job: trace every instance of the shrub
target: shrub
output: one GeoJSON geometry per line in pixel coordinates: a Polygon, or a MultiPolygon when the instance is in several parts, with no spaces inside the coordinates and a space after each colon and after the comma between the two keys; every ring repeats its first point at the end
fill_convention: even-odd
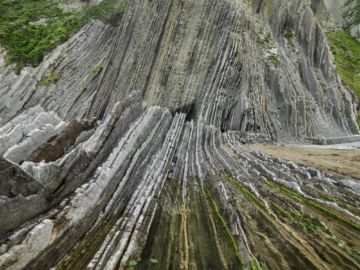
{"type": "Polygon", "coordinates": [[[330,44],[331,49],[335,58],[335,62],[337,67],[337,71],[343,80],[349,87],[353,89],[356,94],[360,97],[360,82],[359,78],[360,74],[360,43],[356,39],[346,32],[339,31],[337,32],[333,32],[327,33],[327,37],[330,44]]]}
{"type": "Polygon", "coordinates": [[[43,60],[44,56],[57,46],[58,44],[66,41],[70,36],[90,19],[95,17],[103,20],[109,23],[117,23],[121,18],[127,8],[127,3],[123,0],[105,0],[98,5],[91,8],[84,13],[77,11],[65,11],[58,6],[58,1],[52,0],[0,0],[0,39],[1,45],[7,50],[6,59],[7,63],[16,63],[16,71],[19,72],[25,66],[31,65],[36,66],[43,60]]]}

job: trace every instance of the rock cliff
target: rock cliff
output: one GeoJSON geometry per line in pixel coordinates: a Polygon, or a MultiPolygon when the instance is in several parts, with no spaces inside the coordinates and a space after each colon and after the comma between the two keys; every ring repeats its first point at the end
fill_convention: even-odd
{"type": "Polygon", "coordinates": [[[351,34],[353,36],[359,40],[360,42],[360,1],[356,0],[352,0],[347,2],[345,7],[344,10],[345,16],[344,20],[345,26],[351,34]]]}
{"type": "MultiPolygon", "coordinates": [[[[109,24],[97,19],[90,20],[67,41],[56,47],[37,67],[26,67],[18,75],[5,60],[6,50],[0,57],[0,269],[217,269],[359,269],[360,265],[360,200],[359,179],[347,174],[334,175],[300,164],[272,157],[246,145],[250,143],[305,142],[327,139],[351,141],[360,139],[356,120],[358,99],[351,89],[343,84],[335,66],[322,23],[330,17],[334,23],[344,1],[272,0],[237,1],[233,0],[131,0],[119,23],[109,24]]],[[[95,6],[101,1],[90,1],[95,6]]]]}

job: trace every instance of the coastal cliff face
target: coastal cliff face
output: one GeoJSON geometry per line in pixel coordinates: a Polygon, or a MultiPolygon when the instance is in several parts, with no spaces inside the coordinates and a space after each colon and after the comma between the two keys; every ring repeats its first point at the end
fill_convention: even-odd
{"type": "Polygon", "coordinates": [[[0,94],[4,97],[1,101],[1,122],[5,123],[20,111],[40,104],[44,109],[56,112],[64,120],[87,118],[105,119],[116,103],[130,95],[136,95],[145,100],[148,105],[158,105],[174,111],[186,112],[189,117],[204,124],[217,126],[223,131],[232,130],[260,132],[273,138],[294,137],[339,137],[358,133],[355,122],[357,99],[340,81],[323,31],[314,15],[309,1],[262,1],[131,1],[119,25],[115,27],[93,20],[87,24],[67,42],[55,49],[38,68],[25,68],[20,75],[15,75],[8,66],[2,65],[0,94]],[[56,76],[56,82],[41,83],[52,77],[56,76]]]}
{"type": "Polygon", "coordinates": [[[359,41],[360,41],[360,1],[356,0],[351,0],[346,3],[346,5],[344,9],[346,14],[345,22],[345,26],[351,34],[353,36],[359,41]]]}
{"type": "Polygon", "coordinates": [[[343,22],[344,18],[343,13],[345,8],[347,4],[347,0],[320,0],[318,1],[311,1],[312,9],[319,22],[325,30],[332,29],[340,29],[341,27],[341,23],[343,22]]]}
{"type": "MultiPolygon", "coordinates": [[[[6,49],[0,53],[0,269],[189,269],[360,269],[359,179],[344,172],[335,175],[300,164],[272,157],[245,144],[258,143],[321,141],[325,139],[354,141],[359,139],[357,121],[358,98],[339,76],[323,26],[326,21],[336,22],[345,1],[269,0],[196,0],[132,0],[127,2],[126,10],[115,24],[91,18],[66,41],[50,52],[37,67],[24,67],[19,74],[6,60],[6,49]]],[[[81,7],[85,4],[70,0],[65,6],[69,9],[81,7]]],[[[100,5],[100,1],[89,1],[92,6],[100,5]]]]}

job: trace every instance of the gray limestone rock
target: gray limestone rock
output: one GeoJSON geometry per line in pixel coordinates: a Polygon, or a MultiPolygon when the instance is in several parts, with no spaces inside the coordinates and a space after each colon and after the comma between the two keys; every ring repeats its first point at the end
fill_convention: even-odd
{"type": "MultiPolygon", "coordinates": [[[[235,1],[231,0],[131,0],[119,25],[113,26],[96,19],[88,22],[66,42],[54,49],[38,67],[26,67],[18,76],[12,66],[5,63],[5,51],[0,53],[0,269],[127,269],[279,269],[359,269],[360,193],[357,177],[342,175],[331,175],[321,170],[270,156],[246,146],[252,143],[298,142],[335,143],[359,141],[359,132],[355,121],[359,99],[340,80],[324,31],[324,24],[329,21],[335,23],[344,1],[274,0],[235,1]],[[41,82],[53,73],[59,80],[48,85],[41,82]]],[[[83,4],[79,1],[68,1],[69,8],[83,4]]]]}

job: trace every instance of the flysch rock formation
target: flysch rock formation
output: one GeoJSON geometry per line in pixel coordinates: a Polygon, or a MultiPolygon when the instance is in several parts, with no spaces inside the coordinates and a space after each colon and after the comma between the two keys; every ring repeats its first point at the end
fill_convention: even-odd
{"type": "Polygon", "coordinates": [[[360,11],[359,9],[360,5],[360,1],[358,0],[351,0],[346,2],[346,6],[344,7],[344,11],[347,15],[347,19],[346,17],[344,21],[345,26],[349,28],[349,30],[350,34],[354,37],[359,41],[360,41],[360,11]]]}
{"type": "Polygon", "coordinates": [[[37,68],[27,68],[17,77],[8,66],[1,65],[1,123],[5,123],[22,110],[38,105],[49,111],[54,111],[65,120],[89,118],[103,119],[112,109],[115,103],[136,92],[150,105],[160,105],[174,111],[187,112],[189,117],[202,123],[219,127],[224,131],[233,130],[262,132],[272,137],[336,137],[358,133],[354,120],[357,101],[354,95],[340,83],[325,36],[314,15],[309,1],[273,1],[132,1],[118,28],[106,25],[98,21],[91,21],[66,43],[60,46],[37,68]],[[54,72],[59,78],[57,83],[47,86],[39,82],[54,72]],[[287,31],[294,31],[294,38],[285,38],[287,31]]]}
{"type": "Polygon", "coordinates": [[[355,141],[359,135],[355,119],[358,100],[351,90],[343,85],[338,74],[322,27],[316,15],[319,5],[307,0],[249,0],[245,1],[225,0],[131,0],[118,26],[108,25],[98,20],[91,20],[68,40],[50,53],[38,67],[27,67],[18,75],[5,63],[3,50],[0,60],[0,269],[360,269],[360,179],[350,175],[333,175],[296,163],[269,156],[245,144],[257,142],[265,143],[328,140],[355,141]],[[48,85],[41,82],[53,73],[59,80],[48,85]]]}
{"type": "Polygon", "coordinates": [[[347,0],[323,0],[319,1],[311,1],[312,7],[312,9],[315,15],[319,20],[319,23],[321,23],[322,27],[326,29],[332,29],[336,30],[340,29],[341,25],[343,21],[343,13],[347,4],[347,0]]]}

